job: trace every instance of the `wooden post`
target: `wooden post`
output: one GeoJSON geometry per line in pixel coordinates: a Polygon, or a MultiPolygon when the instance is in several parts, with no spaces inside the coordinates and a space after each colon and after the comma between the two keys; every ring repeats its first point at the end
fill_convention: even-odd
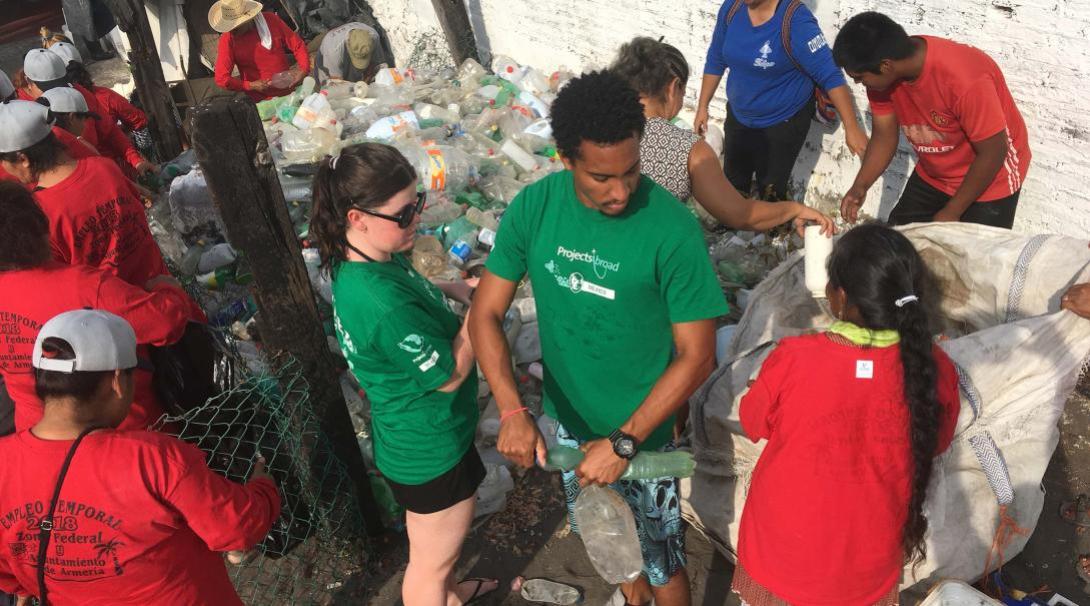
{"type": "Polygon", "coordinates": [[[312,288],[256,107],[248,97],[237,95],[213,99],[192,109],[193,140],[197,158],[232,245],[247,259],[253,278],[252,292],[258,309],[259,331],[267,353],[287,353],[296,360],[309,386],[312,410],[321,421],[322,429],[332,442],[334,454],[343,462],[353,482],[369,535],[380,531],[381,524],[364,463],[339,383],[338,366],[329,349],[312,288]]]}
{"type": "Polygon", "coordinates": [[[451,53],[456,65],[459,65],[469,57],[479,62],[480,58],[470,20],[463,0],[431,0],[444,31],[451,53]]]}
{"type": "Polygon", "coordinates": [[[183,150],[177,122],[177,112],[169,89],[165,81],[159,56],[142,0],[105,0],[119,27],[128,37],[132,48],[129,57],[133,72],[134,83],[143,107],[148,116],[149,128],[161,161],[166,162],[176,157],[183,150]]]}

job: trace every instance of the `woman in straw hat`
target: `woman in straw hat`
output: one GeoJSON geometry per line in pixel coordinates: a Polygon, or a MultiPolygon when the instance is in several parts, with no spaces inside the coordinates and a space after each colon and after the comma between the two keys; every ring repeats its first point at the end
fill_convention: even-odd
{"type": "Polygon", "coordinates": [[[244,92],[256,101],[288,94],[310,69],[310,61],[305,41],[273,12],[262,12],[262,4],[254,0],[219,0],[209,9],[209,21],[212,28],[223,34],[219,42],[215,73],[216,84],[225,89],[244,92]],[[290,80],[273,84],[273,76],[286,71],[290,74],[290,80]],[[297,65],[289,69],[286,52],[294,54],[297,65]],[[232,76],[236,65],[241,77],[232,76]]]}

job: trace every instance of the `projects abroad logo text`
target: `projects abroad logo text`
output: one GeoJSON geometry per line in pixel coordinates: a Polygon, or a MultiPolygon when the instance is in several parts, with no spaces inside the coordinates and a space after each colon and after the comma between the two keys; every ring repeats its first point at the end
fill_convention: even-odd
{"type": "Polygon", "coordinates": [[[564,258],[571,262],[580,262],[592,265],[595,276],[603,280],[609,272],[619,272],[620,268],[620,262],[610,262],[603,258],[598,256],[595,249],[588,253],[568,249],[561,245],[557,247],[556,255],[564,258]]]}

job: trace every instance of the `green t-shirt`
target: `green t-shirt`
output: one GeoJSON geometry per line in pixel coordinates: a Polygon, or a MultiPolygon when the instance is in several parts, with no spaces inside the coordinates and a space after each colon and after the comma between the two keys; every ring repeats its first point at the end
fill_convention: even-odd
{"type": "Polygon", "coordinates": [[[332,283],[335,332],[350,368],[366,392],[372,407],[372,431],[376,465],[383,474],[399,484],[417,485],[429,482],[454,467],[473,444],[479,413],[476,399],[478,387],[476,369],[455,393],[442,393],[436,389],[449,380],[456,366],[451,343],[461,327],[459,318],[450,310],[441,292],[413,269],[404,255],[394,255],[389,263],[341,262],[334,270],[332,283]]]}
{"type": "MultiPolygon", "coordinates": [[[[544,367],[544,408],[576,436],[585,440],[604,437],[622,425],[641,404],[670,362],[673,344],[671,324],[715,318],[729,311],[705,247],[702,233],[693,215],[670,194],[644,175],[625,212],[613,218],[586,207],[577,199],[570,171],[553,174],[522,190],[505,213],[486,269],[501,278],[517,282],[528,272],[536,300],[544,367]]],[[[671,439],[673,420],[658,428],[640,448],[658,449],[671,439]]]]}

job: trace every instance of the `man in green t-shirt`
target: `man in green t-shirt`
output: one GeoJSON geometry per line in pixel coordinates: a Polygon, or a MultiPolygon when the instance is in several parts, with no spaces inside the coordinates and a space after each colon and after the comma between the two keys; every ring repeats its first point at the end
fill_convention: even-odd
{"type": "Polygon", "coordinates": [[[643,108],[636,92],[612,72],[593,72],[572,80],[560,93],[552,109],[552,126],[566,170],[543,179],[520,192],[504,215],[485,274],[475,296],[469,333],[501,413],[500,452],[524,468],[544,460],[544,440],[519,398],[501,322],[522,277],[529,275],[537,305],[544,369],[544,402],[546,411],[560,422],[559,442],[583,447],[587,455],[581,465],[565,480],[570,506],[580,485],[612,485],[633,507],[644,552],[644,577],[620,588],[628,604],[644,604],[653,597],[659,606],[689,605],[689,582],[685,572],[684,533],[676,478],[617,482],[638,450],[671,450],[675,414],[712,371],[715,363],[715,318],[728,311],[695,218],[665,190],[640,174],[640,141],[644,126],[643,108]]]}

